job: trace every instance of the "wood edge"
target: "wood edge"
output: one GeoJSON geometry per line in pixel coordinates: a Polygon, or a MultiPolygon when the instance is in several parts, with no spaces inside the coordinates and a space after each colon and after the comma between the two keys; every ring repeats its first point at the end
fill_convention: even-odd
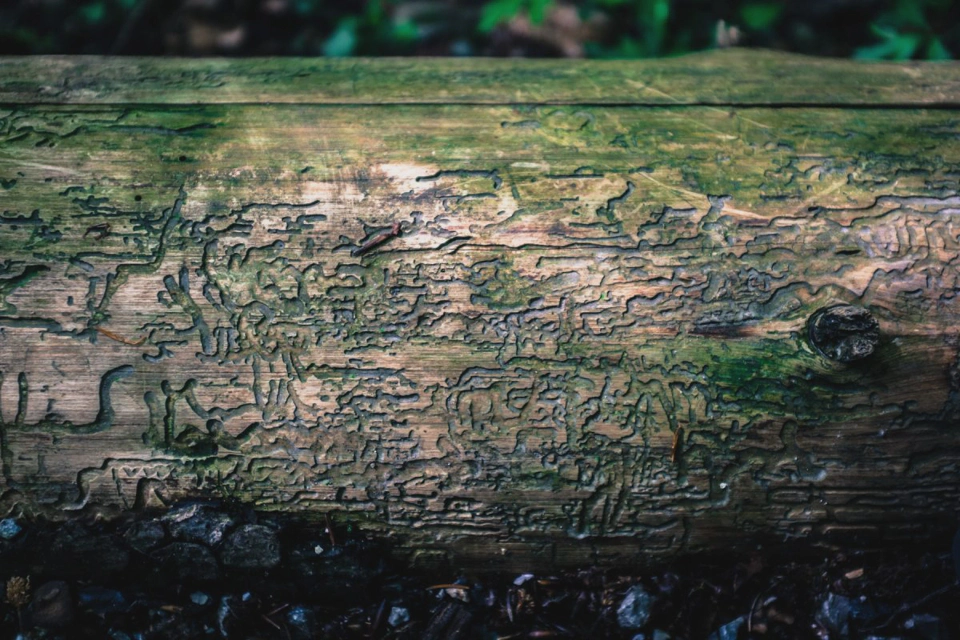
{"type": "Polygon", "coordinates": [[[727,49],[695,52],[669,58],[633,60],[510,59],[506,58],[264,58],[165,58],[98,56],[0,56],[0,104],[63,105],[157,104],[172,105],[273,103],[340,105],[475,104],[482,105],[549,104],[616,106],[672,106],[845,107],[960,108],[960,62],[917,61],[905,63],[824,58],[762,49],[727,49]],[[220,84],[196,85],[185,79],[177,87],[158,75],[186,69],[195,74],[214,74],[220,84]],[[284,82],[266,82],[252,72],[290,74],[284,82]],[[524,73],[530,69],[549,73],[534,80],[524,73]]]}

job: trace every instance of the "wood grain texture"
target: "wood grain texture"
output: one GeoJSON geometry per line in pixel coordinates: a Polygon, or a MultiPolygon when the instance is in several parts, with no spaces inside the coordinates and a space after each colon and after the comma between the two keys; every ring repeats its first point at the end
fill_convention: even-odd
{"type": "MultiPolygon", "coordinates": [[[[0,111],[0,439],[3,507],[56,515],[82,508],[114,513],[199,494],[236,498],[264,509],[336,516],[399,543],[413,559],[425,562],[447,554],[545,566],[645,560],[766,538],[883,545],[938,536],[954,526],[960,511],[958,319],[960,282],[960,119],[953,109],[488,104],[433,104],[428,83],[417,104],[136,104],[130,86],[112,85],[125,61],[84,62],[84,74],[68,82],[97,88],[62,100],[108,104],[9,104],[0,111]],[[809,345],[806,322],[818,310],[840,302],[866,307],[880,324],[880,345],[868,359],[850,364],[834,363],[809,345]]],[[[499,89],[477,88],[507,103],[537,63],[512,62],[499,89]]],[[[171,101],[215,100],[189,73],[170,87],[171,101]]],[[[293,77],[300,64],[316,65],[310,83],[320,88],[326,62],[270,62],[293,77]]],[[[225,62],[152,62],[170,69],[220,68],[225,62]]],[[[589,95],[592,80],[565,77],[569,95],[589,95]]],[[[690,60],[690,73],[716,67],[725,55],[690,60]]],[[[282,88],[254,76],[244,81],[274,95],[282,88]]],[[[7,61],[0,87],[23,82],[7,61]]],[[[649,63],[622,63],[624,74],[649,69],[649,63]]]]}
{"type": "Polygon", "coordinates": [[[770,51],[731,49],[672,58],[635,61],[524,60],[471,58],[286,59],[282,58],[240,59],[113,58],[89,56],[39,56],[27,58],[0,58],[0,102],[23,104],[227,104],[231,103],[356,104],[537,104],[676,105],[818,105],[954,107],[960,105],[960,69],[956,64],[928,62],[892,63],[821,59],[770,51]]]}

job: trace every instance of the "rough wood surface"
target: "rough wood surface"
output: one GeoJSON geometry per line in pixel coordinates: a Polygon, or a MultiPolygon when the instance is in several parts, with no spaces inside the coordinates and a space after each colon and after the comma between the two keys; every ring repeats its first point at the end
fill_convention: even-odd
{"type": "Polygon", "coordinates": [[[867,63],[815,58],[768,51],[729,49],[674,58],[634,61],[523,60],[474,58],[291,59],[276,58],[231,60],[156,58],[107,58],[95,56],[10,58],[0,57],[0,102],[40,104],[223,104],[227,103],[432,104],[513,104],[520,103],[634,105],[708,104],[713,105],[827,105],[960,107],[960,67],[951,63],[867,63]]]}
{"type": "MultiPolygon", "coordinates": [[[[757,67],[752,93],[729,92],[720,102],[749,101],[753,106],[525,104],[545,100],[626,100],[623,85],[589,73],[598,63],[566,63],[557,76],[530,80],[545,62],[259,61],[278,75],[242,77],[248,62],[5,60],[0,69],[0,318],[0,507],[55,514],[81,508],[111,511],[160,505],[187,494],[233,497],[263,508],[335,517],[397,540],[419,561],[450,553],[544,565],[646,559],[769,537],[881,545],[942,534],[960,515],[960,368],[958,362],[960,247],[960,118],[954,109],[957,66],[871,66],[770,56],[736,53],[662,63],[680,77],[710,76],[701,88],[676,80],[684,100],[704,101],[757,67]],[[880,343],[869,358],[847,365],[827,358],[809,344],[807,322],[819,310],[841,302],[866,308],[879,323],[880,343]],[[366,76],[402,64],[417,79],[417,69],[497,68],[496,78],[387,86],[384,106],[366,76]],[[821,106],[770,108],[753,104],[781,100],[780,69],[802,79],[825,67],[844,74],[855,95],[809,80],[786,95],[821,106]],[[342,100],[345,69],[358,85],[356,104],[319,104],[342,100]],[[312,104],[254,104],[287,91],[312,104]],[[204,70],[231,78],[225,95],[211,90],[204,70]],[[128,80],[152,64],[165,73],[128,80]],[[872,95],[887,108],[855,106],[872,95]],[[889,107],[932,102],[937,109],[889,107]]],[[[645,79],[657,63],[621,63],[615,73],[645,79]]]]}

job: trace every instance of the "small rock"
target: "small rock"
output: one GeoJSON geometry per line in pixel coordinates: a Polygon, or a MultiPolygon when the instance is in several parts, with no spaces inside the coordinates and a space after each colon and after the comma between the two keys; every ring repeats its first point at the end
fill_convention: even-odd
{"type": "Polygon", "coordinates": [[[22,529],[14,519],[10,518],[6,518],[0,521],[0,538],[9,540],[17,536],[22,529]]]}
{"type": "Polygon", "coordinates": [[[122,572],[129,566],[130,553],[119,537],[111,534],[94,532],[78,523],[68,522],[61,526],[54,537],[46,554],[42,559],[45,567],[56,566],[58,575],[74,576],[81,578],[92,575],[103,576],[122,572]]]}
{"type": "Polygon", "coordinates": [[[61,629],[70,625],[74,618],[74,606],[69,587],[64,581],[52,581],[43,584],[35,590],[27,615],[31,625],[53,630],[61,629]]]}
{"type": "Polygon", "coordinates": [[[163,518],[168,524],[171,534],[176,539],[199,543],[209,546],[214,546],[220,543],[226,532],[234,525],[233,520],[229,515],[215,510],[211,506],[200,504],[188,504],[176,508],[167,513],[163,518]]]}
{"type": "Polygon", "coordinates": [[[849,598],[829,593],[822,603],[816,617],[819,622],[830,631],[842,637],[849,637],[850,627],[850,620],[853,616],[857,606],[856,602],[849,598]]]}
{"type": "Polygon", "coordinates": [[[211,551],[204,546],[194,543],[176,542],[161,548],[153,552],[152,556],[160,565],[162,569],[170,573],[183,582],[194,582],[215,581],[219,576],[219,567],[211,551]]]}
{"type": "Polygon", "coordinates": [[[405,624],[410,621],[410,615],[408,610],[404,607],[395,606],[391,608],[388,620],[388,624],[393,627],[398,627],[405,624]]]}
{"type": "Polygon", "coordinates": [[[126,600],[121,592],[114,590],[96,586],[88,586],[80,589],[78,593],[78,602],[80,607],[97,615],[104,615],[125,610],[127,606],[126,600]]]}
{"type": "Polygon", "coordinates": [[[165,531],[161,523],[156,521],[147,520],[135,523],[124,533],[124,538],[131,547],[142,553],[146,553],[158,547],[163,541],[166,535],[165,531]]]}
{"type": "Polygon", "coordinates": [[[652,640],[671,640],[670,634],[665,631],[659,629],[653,630],[652,640]]]}
{"type": "Polygon", "coordinates": [[[741,616],[723,625],[714,632],[708,636],[708,640],[737,640],[739,631],[746,621],[745,617],[741,616]]]}
{"type": "Polygon", "coordinates": [[[191,594],[190,598],[193,603],[200,606],[204,606],[210,601],[210,597],[206,593],[200,592],[195,592],[191,594]]]}
{"type": "Polygon", "coordinates": [[[948,637],[945,627],[938,617],[928,614],[915,614],[906,620],[903,625],[904,629],[911,631],[911,636],[925,640],[943,640],[948,637]]]}
{"type": "Polygon", "coordinates": [[[851,627],[858,627],[862,628],[873,623],[884,613],[864,598],[857,600],[834,594],[828,593],[816,614],[817,621],[838,637],[842,638],[849,637],[851,633],[851,627]]]}
{"type": "Polygon", "coordinates": [[[641,585],[635,585],[628,590],[617,611],[617,616],[620,627],[627,629],[635,629],[644,626],[649,619],[654,599],[641,585]]]}
{"type": "Polygon", "coordinates": [[[443,590],[445,595],[453,599],[466,603],[470,602],[471,598],[469,588],[452,587],[443,590]]]}
{"type": "Polygon", "coordinates": [[[225,566],[240,569],[269,569],[280,563],[280,544],[276,534],[272,529],[261,525],[243,525],[226,539],[220,552],[221,559],[225,566]]]}
{"type": "Polygon", "coordinates": [[[286,619],[291,635],[291,640],[312,640],[319,636],[319,627],[316,616],[312,610],[304,607],[294,607],[287,612],[286,619]]]}

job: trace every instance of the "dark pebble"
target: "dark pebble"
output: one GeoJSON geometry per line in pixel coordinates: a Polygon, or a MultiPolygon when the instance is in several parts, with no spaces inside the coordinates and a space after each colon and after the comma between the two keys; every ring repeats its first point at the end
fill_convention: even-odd
{"type": "Polygon", "coordinates": [[[287,627],[290,633],[291,640],[312,640],[319,637],[320,629],[318,622],[318,618],[314,611],[306,607],[299,606],[293,608],[288,611],[286,617],[287,627]]]}
{"type": "Polygon", "coordinates": [[[63,629],[73,622],[75,611],[71,593],[68,583],[61,581],[50,581],[37,588],[30,603],[27,617],[30,625],[51,630],[63,629]]]}
{"type": "Polygon", "coordinates": [[[207,548],[197,543],[175,542],[153,552],[152,556],[159,565],[162,571],[183,582],[206,582],[218,580],[220,574],[219,567],[213,553],[207,548]]]}
{"type": "Polygon", "coordinates": [[[166,536],[164,528],[159,522],[153,521],[143,521],[133,524],[124,534],[124,538],[131,547],[143,553],[149,552],[162,544],[166,536]]]}
{"type": "Polygon", "coordinates": [[[91,612],[98,615],[104,615],[119,612],[125,610],[128,604],[123,594],[119,591],[96,586],[87,586],[79,589],[77,598],[80,608],[91,612]]]}
{"type": "Polygon", "coordinates": [[[128,567],[130,559],[129,552],[118,536],[105,533],[97,533],[75,523],[68,523],[56,534],[47,552],[37,559],[45,564],[41,570],[55,567],[59,575],[75,577],[94,575],[112,575],[122,572],[128,567]]]}
{"type": "Polygon", "coordinates": [[[162,518],[167,522],[171,535],[178,540],[200,543],[212,547],[220,543],[226,533],[234,524],[233,519],[225,513],[217,511],[206,505],[200,504],[190,504],[176,508],[162,518]]]}
{"type": "Polygon", "coordinates": [[[225,541],[220,552],[221,560],[226,567],[241,569],[266,569],[274,567],[280,562],[280,544],[276,534],[272,529],[261,525],[244,525],[231,534],[225,541]]]}

